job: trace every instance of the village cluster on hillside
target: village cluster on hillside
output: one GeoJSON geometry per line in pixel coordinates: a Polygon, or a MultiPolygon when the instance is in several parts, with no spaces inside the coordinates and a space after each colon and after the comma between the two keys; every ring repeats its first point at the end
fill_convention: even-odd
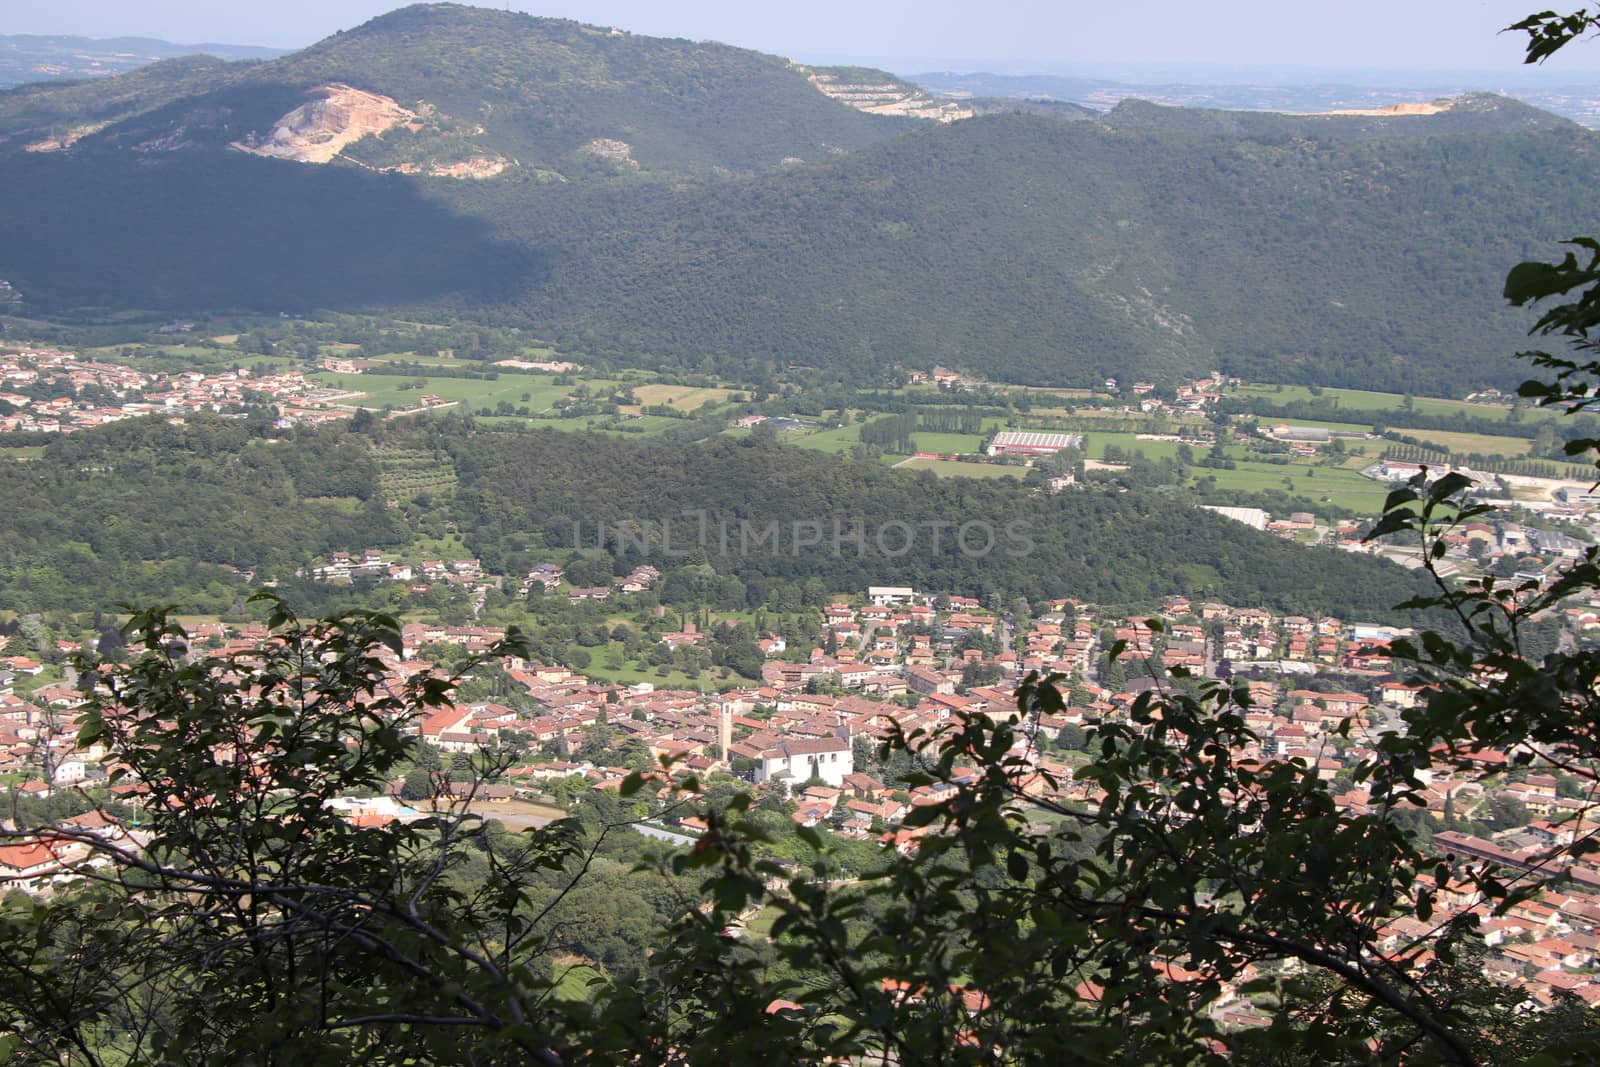
{"type": "MultiPolygon", "coordinates": [[[[877,586],[824,608],[813,648],[795,651],[777,634],[761,635],[761,683],[714,693],[602,682],[562,666],[506,659],[509,693],[493,701],[459,701],[410,724],[421,740],[447,756],[495,748],[519,753],[506,773],[473,789],[457,784],[443,789],[487,804],[618,789],[628,772],[668,760],[682,772],[737,774],[759,793],[778,793],[797,823],[910,851],[926,831],[899,825],[914,806],[938,801],[946,786],[903,787],[875,763],[877,743],[894,731],[936,733],[960,714],[1014,710],[1013,688],[1032,670],[1065,675],[1066,710],[1034,719],[1016,753],[1032,769],[1021,788],[1073,806],[1101,800],[1094,784],[1073,778],[1089,729],[1124,717],[1140,692],[1172,683],[1171,668],[1228,677],[1250,695],[1246,718],[1257,739],[1237,759],[1298,761],[1335,785],[1339,804],[1352,813],[1364,813],[1371,798],[1346,776],[1424,695],[1389,658],[1389,643],[1404,631],[1354,620],[1304,617],[1170,596],[1156,618],[1116,617],[1071,600],[1054,601],[1023,613],[990,611],[972,598],[877,586]],[[1127,649],[1114,660],[1105,655],[1114,643],[1127,649]]],[[[1547,850],[1593,830],[1592,805],[1574,779],[1543,765],[1486,778],[1441,763],[1428,772],[1416,825],[1437,852],[1497,862],[1513,873],[1547,863],[1547,850]]],[[[1547,1004],[1562,990],[1600,1004],[1600,868],[1573,863],[1565,892],[1550,892],[1495,917],[1465,883],[1435,886],[1439,918],[1463,910],[1480,914],[1492,973],[1547,1004]]],[[[0,658],[0,768],[33,797],[105,782],[100,746],[78,749],[71,718],[82,694],[59,668],[27,654],[0,658]]],[[[452,655],[487,651],[506,634],[498,626],[407,623],[400,652],[380,651],[393,690],[452,655]]],[[[40,842],[0,847],[0,874],[22,888],[46,892],[88,858],[85,848],[40,842]]],[[[247,652],[270,638],[264,626],[229,628],[212,622],[191,631],[196,654],[247,652]]],[[[387,798],[348,798],[344,811],[369,825],[419,816],[398,779],[387,798]]],[[[74,818],[75,827],[137,840],[137,832],[97,811],[74,818]]],[[[1385,946],[1398,948],[1429,933],[1404,918],[1385,931],[1385,946]]],[[[690,624],[659,639],[670,644],[698,643],[709,635],[690,624]]],[[[1507,771],[1505,754],[1486,750],[1471,757],[1479,770],[1507,771]]],[[[136,809],[143,787],[123,780],[109,794],[136,809]]],[[[1593,625],[1600,605],[1589,603],[1567,621],[1593,625]]],[[[1223,998],[1222,1009],[1252,1021],[1236,998],[1223,998]]],[[[693,817],[675,821],[674,832],[692,835],[699,827],[693,817]]],[[[547,569],[527,581],[562,581],[547,569]]],[[[67,641],[52,651],[58,656],[78,650],[67,641]]]]}
{"type": "Polygon", "coordinates": [[[83,358],[71,352],[51,349],[25,349],[15,356],[0,355],[0,432],[66,433],[150,414],[177,416],[195,412],[236,412],[253,403],[276,406],[280,425],[308,424],[348,417],[349,409],[336,407],[333,402],[346,396],[313,383],[297,371],[256,375],[244,367],[214,372],[189,371],[173,373],[141,370],[121,363],[83,358]]]}

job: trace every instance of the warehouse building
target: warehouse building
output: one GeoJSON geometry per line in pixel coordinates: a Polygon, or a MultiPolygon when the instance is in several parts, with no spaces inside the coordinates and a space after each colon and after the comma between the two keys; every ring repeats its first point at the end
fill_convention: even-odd
{"type": "Polygon", "coordinates": [[[1005,431],[996,434],[986,450],[989,456],[1006,455],[1039,456],[1049,455],[1068,448],[1082,448],[1084,438],[1078,434],[1013,431],[1005,431]]]}

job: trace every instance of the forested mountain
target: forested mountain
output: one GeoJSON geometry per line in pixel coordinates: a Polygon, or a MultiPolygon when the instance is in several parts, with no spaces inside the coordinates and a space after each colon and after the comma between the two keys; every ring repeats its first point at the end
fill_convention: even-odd
{"type": "Polygon", "coordinates": [[[249,65],[188,58],[85,85],[28,87],[0,95],[0,271],[40,314],[89,309],[391,309],[525,327],[587,357],[712,369],[748,381],[797,364],[859,381],[941,363],[1009,382],[1078,386],[1112,376],[1165,381],[1218,368],[1254,378],[1440,393],[1511,382],[1527,316],[1500,306],[1506,267],[1598,222],[1591,194],[1596,134],[1506,98],[1475,96],[1428,115],[1291,116],[1183,110],[1130,101],[1104,115],[977,102],[978,117],[944,124],[866,114],[822,92],[823,74],[755,53],[446,4],[402,9],[288,57],[249,65]]]}
{"type": "Polygon", "coordinates": [[[20,610],[112,609],[119,601],[156,598],[225,611],[249,570],[257,581],[281,579],[335,549],[402,548],[426,528],[457,527],[488,570],[516,577],[540,562],[568,562],[579,551],[620,574],[645,561],[668,573],[666,591],[696,603],[729,599],[728,578],[742,591],[731,599],[760,605],[782,587],[818,598],[872,584],[904,584],[968,595],[1041,598],[1073,596],[1104,604],[1144,607],[1173,592],[1300,612],[1381,618],[1418,583],[1394,564],[1326,549],[1301,548],[1157,494],[1098,491],[1043,497],[1008,482],[945,479],[848,461],[758,438],[682,444],[472,424],[456,418],[383,424],[375,447],[429,456],[458,482],[456,491],[432,502],[385,507],[373,437],[337,425],[276,440],[268,422],[200,418],[178,427],[152,417],[62,437],[33,462],[1,464],[0,600],[20,610]],[[628,522],[651,541],[616,534],[628,522]]]}
{"type": "Polygon", "coordinates": [[[833,100],[810,81],[807,70],[779,57],[717,44],[653,38],[567,21],[451,4],[426,4],[400,9],[290,55],[262,63],[204,64],[189,60],[149,67],[121,85],[31,86],[0,96],[0,133],[12,148],[72,148],[85,155],[116,149],[150,157],[178,149],[201,150],[243,145],[300,159],[353,133],[340,155],[346,162],[424,172],[482,159],[543,181],[559,181],[594,170],[676,174],[772,169],[790,158],[816,160],[890,135],[913,121],[869,115],[833,100]]]}
{"type": "Polygon", "coordinates": [[[842,373],[939,362],[1019,383],[1082,385],[1108,376],[1165,379],[1216,368],[1255,378],[1434,392],[1517,376],[1504,356],[1521,342],[1526,319],[1503,308],[1499,293],[1506,267],[1590,224],[1595,135],[1513,103],[1481,98],[1464,102],[1482,132],[1415,134],[1466,125],[1463,115],[1428,116],[1400,133],[1355,119],[1323,138],[1323,123],[1188,113],[1129,104],[1100,124],[1001,114],[922,130],[833,163],[712,190],[572,190],[539,216],[505,209],[503,231],[545,254],[539,281],[520,298],[517,311],[588,351],[642,349],[688,359],[716,357],[730,374],[757,360],[826,366],[842,373]]]}

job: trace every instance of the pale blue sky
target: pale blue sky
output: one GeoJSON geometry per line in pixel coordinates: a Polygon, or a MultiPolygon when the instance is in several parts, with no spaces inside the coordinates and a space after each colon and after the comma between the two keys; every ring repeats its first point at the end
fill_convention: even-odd
{"type": "MultiPolygon", "coordinates": [[[[510,0],[513,8],[657,35],[715,40],[801,58],[852,57],[899,60],[900,68],[937,58],[1008,60],[1014,69],[1076,63],[1261,64],[1346,68],[1512,70],[1520,61],[1519,38],[1496,31],[1551,0],[1159,0],[1130,4],[1065,0],[619,0],[510,0]]],[[[400,5],[379,0],[0,0],[0,33],[57,33],[93,36],[144,35],[187,43],[206,41],[294,48],[400,5]]],[[[1547,64],[1547,72],[1589,76],[1600,69],[1599,43],[1570,49],[1547,64]]],[[[1564,11],[1581,0],[1555,4],[1564,11]]]]}

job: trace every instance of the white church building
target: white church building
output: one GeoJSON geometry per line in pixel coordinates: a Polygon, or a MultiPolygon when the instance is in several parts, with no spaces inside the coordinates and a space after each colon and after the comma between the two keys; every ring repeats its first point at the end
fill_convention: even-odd
{"type": "Polygon", "coordinates": [[[850,741],[839,737],[823,738],[799,738],[788,740],[762,752],[755,774],[758,784],[784,777],[791,785],[797,786],[816,778],[833,787],[841,787],[845,777],[853,773],[853,753],[850,741]]]}

